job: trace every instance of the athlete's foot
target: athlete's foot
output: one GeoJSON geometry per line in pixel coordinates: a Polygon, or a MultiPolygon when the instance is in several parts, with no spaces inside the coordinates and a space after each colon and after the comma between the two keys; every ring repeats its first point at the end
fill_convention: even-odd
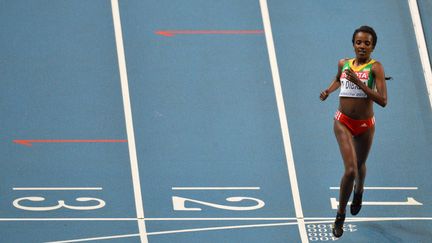
{"type": "Polygon", "coordinates": [[[362,199],[363,191],[359,193],[355,193],[355,189],[352,202],[350,207],[350,211],[352,215],[357,215],[361,209],[362,205],[362,199]]]}
{"type": "Polygon", "coordinates": [[[332,232],[334,236],[338,238],[342,236],[343,232],[343,226],[345,218],[345,213],[343,214],[337,213],[335,221],[333,225],[333,227],[332,232]]]}

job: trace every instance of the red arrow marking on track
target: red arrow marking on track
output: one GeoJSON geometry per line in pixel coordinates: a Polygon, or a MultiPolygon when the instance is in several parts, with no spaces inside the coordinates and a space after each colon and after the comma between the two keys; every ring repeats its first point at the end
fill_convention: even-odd
{"type": "Polygon", "coordinates": [[[13,140],[14,143],[24,145],[30,147],[31,147],[33,143],[124,143],[128,141],[126,140],[13,140]]]}
{"type": "Polygon", "coordinates": [[[187,35],[208,34],[206,35],[213,34],[219,35],[222,34],[231,35],[258,34],[262,34],[265,32],[262,30],[160,30],[155,32],[156,34],[168,37],[172,37],[180,34],[187,35]]]}

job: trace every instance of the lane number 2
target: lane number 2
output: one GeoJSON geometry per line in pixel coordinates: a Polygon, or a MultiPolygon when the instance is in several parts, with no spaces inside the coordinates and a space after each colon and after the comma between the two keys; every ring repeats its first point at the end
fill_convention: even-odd
{"type": "Polygon", "coordinates": [[[265,206],[265,202],[257,198],[247,197],[230,197],[226,198],[226,201],[231,202],[253,201],[255,204],[251,206],[232,206],[213,203],[187,198],[176,196],[172,196],[173,209],[176,211],[202,211],[202,207],[186,207],[186,202],[189,202],[214,208],[226,210],[239,211],[245,211],[256,210],[261,208],[265,206]]]}

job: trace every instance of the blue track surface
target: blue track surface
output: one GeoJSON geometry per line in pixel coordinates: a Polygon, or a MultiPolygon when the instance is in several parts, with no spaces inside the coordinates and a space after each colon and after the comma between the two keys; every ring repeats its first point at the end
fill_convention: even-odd
{"type": "MultiPolygon", "coordinates": [[[[353,6],[341,0],[330,1],[269,0],[268,5],[298,186],[291,183],[284,144],[265,34],[206,34],[202,31],[223,30],[264,30],[260,2],[247,0],[120,1],[119,6],[132,113],[135,143],[131,141],[121,84],[120,56],[117,51],[111,2],[107,0],[0,0],[0,76],[3,86],[0,92],[1,137],[0,204],[0,242],[144,242],[145,238],[150,242],[297,242],[318,241],[361,242],[429,242],[432,237],[432,191],[430,159],[432,155],[432,115],[409,8],[407,1],[366,0],[353,6]],[[338,197],[338,186],[343,167],[331,126],[338,102],[336,93],[323,103],[318,100],[319,92],[328,85],[336,73],[337,60],[353,56],[351,37],[353,30],[363,24],[372,25],[378,33],[378,44],[373,56],[383,64],[386,74],[394,78],[387,83],[389,103],[385,110],[376,106],[376,134],[369,160],[365,204],[359,216],[347,218],[346,231],[341,239],[332,239],[330,226],[336,213],[332,204],[338,197]],[[198,32],[166,37],[155,33],[161,30],[185,30],[198,32]],[[13,140],[40,140],[27,147],[13,140]],[[301,198],[302,219],[292,196],[301,198]],[[130,140],[126,142],[69,142],[95,140],[130,140]],[[136,149],[138,169],[134,169],[131,147],[136,149]],[[242,201],[228,201],[229,197],[243,197],[242,201]],[[142,208],[146,218],[136,218],[142,208]],[[145,222],[145,233],[137,223],[145,222]],[[137,198],[142,198],[142,204],[137,204],[137,198]],[[138,175],[138,185],[133,178],[138,175]]],[[[425,0],[418,0],[428,48],[432,49],[432,21],[432,4],[425,0]]]]}

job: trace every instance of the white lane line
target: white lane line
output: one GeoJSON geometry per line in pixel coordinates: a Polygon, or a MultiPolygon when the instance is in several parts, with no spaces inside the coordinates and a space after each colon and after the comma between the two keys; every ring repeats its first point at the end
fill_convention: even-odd
{"type": "MultiPolygon", "coordinates": [[[[266,218],[145,218],[146,221],[261,221],[286,221],[295,220],[298,218],[290,217],[270,217],[266,218]]],[[[137,218],[0,218],[0,221],[137,221],[137,218]]],[[[432,220],[432,217],[356,217],[353,219],[370,219],[368,218],[385,220],[389,219],[412,220],[432,220]]],[[[306,217],[305,220],[325,220],[329,219],[334,221],[334,217],[306,217]]]]}
{"type": "Polygon", "coordinates": [[[142,243],[146,243],[148,242],[146,229],[144,220],[144,209],[141,190],[139,172],[133,124],[132,112],[130,100],[128,81],[126,64],[121,24],[118,0],[111,0],[112,13],[113,17],[116,45],[122,93],[125,117],[126,127],[128,140],[128,144],[134,193],[135,203],[137,218],[143,220],[138,220],[138,224],[141,241],[142,243]]]}
{"type": "Polygon", "coordinates": [[[303,243],[309,242],[305,224],[298,185],[292,150],[285,107],[282,90],[274,43],[269,13],[267,4],[267,0],[260,0],[260,4],[266,40],[270,63],[272,75],[276,97],[279,116],[282,133],[287,165],[288,165],[289,178],[290,180],[292,195],[294,203],[296,216],[298,223],[298,228],[300,233],[301,239],[303,243]]]}
{"type": "MultiPolygon", "coordinates": [[[[406,201],[397,202],[387,201],[364,201],[363,200],[362,205],[367,206],[420,206],[424,205],[420,202],[411,197],[407,197],[406,201]]],[[[339,203],[336,198],[330,198],[330,201],[332,209],[337,210],[338,208],[339,203]]],[[[352,204],[352,202],[348,202],[347,204],[348,206],[352,204]]]]}
{"type": "Polygon", "coordinates": [[[172,187],[172,190],[260,190],[260,187],[172,187]]]}
{"type": "MultiPolygon", "coordinates": [[[[145,218],[144,221],[284,221],[297,220],[293,217],[269,217],[267,218],[145,218]]],[[[0,222],[3,221],[136,221],[141,219],[133,218],[0,218],[0,222]]]]}
{"type": "MultiPolygon", "coordinates": [[[[266,218],[145,218],[146,221],[261,221],[259,220],[268,221],[286,221],[295,220],[298,218],[290,217],[270,217],[266,218]]],[[[136,218],[0,218],[0,221],[134,221],[139,220],[136,218]]],[[[354,217],[357,219],[369,219],[369,218],[386,220],[387,219],[413,220],[432,220],[432,217],[354,217]]],[[[305,220],[324,220],[329,219],[334,221],[334,217],[306,217],[305,220]]]]}
{"type": "MultiPolygon", "coordinates": [[[[226,226],[214,227],[198,228],[166,231],[152,232],[146,233],[149,235],[162,235],[171,234],[186,233],[208,231],[224,230],[239,229],[254,228],[271,227],[275,227],[297,225],[297,222],[285,222],[283,223],[259,224],[246,225],[226,226]]],[[[345,222],[355,223],[356,222],[374,222],[397,221],[431,221],[432,217],[357,217],[355,218],[346,218],[345,222]]],[[[123,238],[138,237],[140,234],[131,234],[127,235],[121,235],[100,237],[88,238],[69,240],[46,242],[47,243],[65,243],[80,242],[102,240],[118,239],[123,238]]],[[[332,223],[334,220],[334,218],[306,218],[309,220],[316,220],[314,221],[308,221],[304,223],[308,224],[315,224],[332,223]]]]}
{"type": "Polygon", "coordinates": [[[54,191],[77,190],[75,191],[83,190],[101,190],[104,188],[100,187],[14,187],[13,190],[18,191],[54,191]]]}
{"type": "Polygon", "coordinates": [[[426,84],[430,103],[432,109],[432,76],[431,63],[429,59],[428,51],[423,30],[423,28],[418,7],[417,0],[408,0],[411,16],[415,32],[418,47],[421,61],[425,79],[426,84]]]}
{"type": "Polygon", "coordinates": [[[0,222],[5,221],[136,221],[139,219],[135,218],[0,218],[0,222]]]}
{"type": "Polygon", "coordinates": [[[297,219],[293,217],[289,218],[290,217],[285,218],[281,217],[270,217],[268,218],[146,218],[147,221],[284,221],[297,220],[297,219]]]}
{"type": "Polygon", "coordinates": [[[65,243],[82,242],[90,241],[105,240],[117,239],[126,238],[137,237],[141,235],[139,234],[127,234],[125,235],[119,235],[100,237],[86,238],[67,240],[56,241],[44,242],[47,243],[65,243]]]}
{"type": "MultiPolygon", "coordinates": [[[[344,222],[377,222],[396,221],[432,221],[432,217],[347,217],[344,222]]],[[[304,223],[309,224],[316,224],[329,223],[333,223],[334,221],[334,217],[330,218],[331,217],[324,217],[322,218],[307,218],[307,220],[314,220],[312,221],[307,221],[304,223]]]]}
{"type": "Polygon", "coordinates": [[[432,220],[432,218],[430,217],[365,217],[361,218],[350,218],[349,217],[348,222],[375,222],[394,221],[428,221],[432,220]]]}
{"type": "MultiPolygon", "coordinates": [[[[284,226],[297,225],[297,222],[284,222],[282,223],[255,224],[249,225],[223,226],[215,227],[199,228],[176,230],[165,231],[153,232],[149,232],[148,235],[161,235],[170,234],[185,233],[205,231],[225,230],[236,229],[254,228],[269,227],[277,227],[284,226]]],[[[359,218],[346,218],[345,222],[374,222],[397,221],[428,221],[432,220],[432,218],[424,217],[367,217],[359,218]]],[[[335,218],[307,218],[310,220],[314,219],[316,221],[308,221],[304,224],[314,224],[333,223],[335,218]]]]}
{"type": "Polygon", "coordinates": [[[186,229],[180,230],[163,231],[157,232],[149,232],[148,235],[160,235],[166,234],[187,233],[193,232],[208,231],[223,230],[232,229],[252,228],[263,227],[271,227],[280,226],[293,225],[297,225],[297,222],[290,222],[288,223],[282,223],[262,224],[245,225],[229,226],[212,227],[202,228],[186,229]]]}
{"type": "MultiPolygon", "coordinates": [[[[366,220],[373,219],[386,221],[384,220],[432,220],[432,217],[360,217],[354,216],[356,217],[346,217],[346,219],[354,220],[352,219],[366,220]]],[[[306,217],[305,220],[330,220],[334,221],[335,218],[333,217],[306,217]]],[[[307,221],[308,223],[311,221],[307,221]]]]}
{"type": "MultiPolygon", "coordinates": [[[[365,190],[418,190],[418,187],[364,187],[365,190]]],[[[339,187],[330,187],[330,190],[338,190],[341,188],[339,187]]]]}
{"type": "MultiPolygon", "coordinates": [[[[296,221],[298,218],[290,217],[270,217],[266,218],[145,218],[146,221],[296,221]]],[[[0,222],[17,221],[136,221],[140,219],[135,218],[0,218],[0,222]]],[[[380,221],[395,220],[432,220],[432,217],[359,217],[351,218],[347,217],[346,220],[359,220],[363,221],[372,220],[380,221]]],[[[312,220],[316,221],[321,220],[329,220],[332,222],[334,221],[334,217],[305,217],[305,224],[310,224],[312,220]]]]}

